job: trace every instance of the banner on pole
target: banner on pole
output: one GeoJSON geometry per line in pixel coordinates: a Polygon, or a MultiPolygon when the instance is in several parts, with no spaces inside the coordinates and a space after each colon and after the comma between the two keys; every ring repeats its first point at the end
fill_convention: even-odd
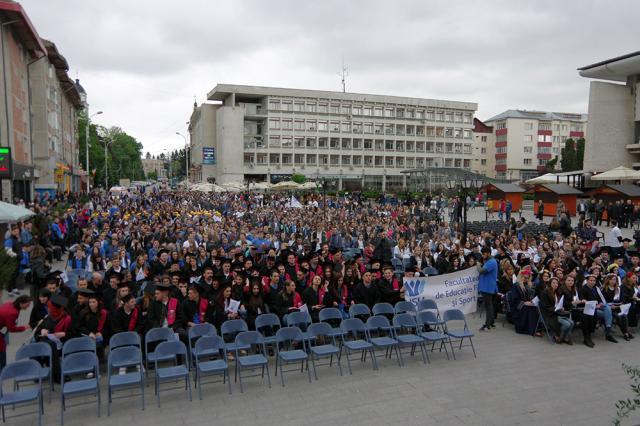
{"type": "Polygon", "coordinates": [[[403,281],[405,292],[405,299],[415,304],[424,299],[430,299],[435,300],[441,312],[452,309],[458,309],[467,314],[475,312],[477,307],[479,273],[476,268],[470,268],[448,274],[425,277],[404,277],[403,281]]]}

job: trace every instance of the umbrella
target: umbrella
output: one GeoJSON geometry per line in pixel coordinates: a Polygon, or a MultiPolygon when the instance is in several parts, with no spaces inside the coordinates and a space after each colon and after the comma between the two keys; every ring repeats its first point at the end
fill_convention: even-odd
{"type": "Polygon", "coordinates": [[[14,223],[22,221],[27,219],[30,217],[35,215],[35,213],[28,209],[4,202],[0,202],[0,223],[14,223]]]}
{"type": "Polygon", "coordinates": [[[270,183],[266,182],[254,182],[249,185],[249,189],[252,190],[257,191],[262,190],[266,190],[270,189],[271,185],[270,183]]]}
{"type": "Polygon", "coordinates": [[[316,182],[311,181],[307,181],[305,182],[298,187],[301,189],[313,190],[317,189],[317,185],[316,182]]]}
{"type": "Polygon", "coordinates": [[[300,185],[293,181],[288,180],[290,181],[283,181],[272,185],[271,189],[276,190],[289,190],[300,189],[300,185]]]}
{"type": "Polygon", "coordinates": [[[615,168],[599,174],[592,176],[591,180],[601,181],[610,180],[640,180],[640,172],[623,166],[620,166],[615,168]]]}
{"type": "Polygon", "coordinates": [[[548,173],[543,175],[530,179],[525,182],[527,184],[540,184],[553,183],[557,183],[557,176],[552,173],[548,173]]]}

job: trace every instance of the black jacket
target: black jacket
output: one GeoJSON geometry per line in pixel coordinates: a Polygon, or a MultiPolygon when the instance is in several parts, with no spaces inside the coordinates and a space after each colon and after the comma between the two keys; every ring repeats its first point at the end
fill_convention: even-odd
{"type": "Polygon", "coordinates": [[[355,303],[361,303],[367,305],[370,309],[377,303],[381,302],[381,296],[379,288],[375,283],[371,283],[371,285],[367,287],[362,281],[355,288],[353,292],[353,298],[355,303]]]}

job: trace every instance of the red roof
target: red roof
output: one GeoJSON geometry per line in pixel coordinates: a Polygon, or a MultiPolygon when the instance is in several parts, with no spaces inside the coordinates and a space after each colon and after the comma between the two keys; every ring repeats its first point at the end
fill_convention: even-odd
{"type": "Polygon", "coordinates": [[[7,21],[18,21],[11,24],[12,27],[25,45],[27,49],[33,52],[40,52],[46,55],[46,50],[38,34],[23,8],[19,3],[7,0],[0,0],[0,14],[4,15],[7,21]]]}

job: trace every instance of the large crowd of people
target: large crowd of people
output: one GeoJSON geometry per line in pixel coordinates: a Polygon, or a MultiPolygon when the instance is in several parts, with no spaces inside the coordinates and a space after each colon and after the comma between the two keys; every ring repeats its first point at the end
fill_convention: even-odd
{"type": "MultiPolygon", "coordinates": [[[[442,199],[431,198],[403,201],[390,196],[368,201],[357,194],[326,198],[316,193],[297,197],[294,209],[291,195],[272,193],[211,193],[176,191],[154,193],[136,197],[109,197],[97,194],[81,200],[73,194],[38,200],[28,206],[36,213],[29,222],[11,227],[4,248],[13,255],[18,266],[15,278],[25,274],[32,294],[18,296],[0,308],[0,324],[15,332],[17,312],[33,303],[29,324],[34,339],[54,344],[78,335],[95,339],[100,355],[112,334],[124,331],[143,333],[155,327],[171,327],[183,340],[192,325],[207,322],[219,327],[225,320],[243,318],[252,329],[258,316],[269,311],[282,317],[305,306],[315,322],[322,308],[337,307],[346,318],[350,304],[395,303],[404,299],[403,276],[443,274],[474,267],[480,271],[480,290],[487,317],[481,330],[491,332],[497,314],[506,314],[518,333],[539,336],[545,329],[557,343],[573,344],[572,329],[580,326],[585,346],[594,347],[593,332],[601,325],[608,342],[633,339],[632,329],[637,326],[638,277],[640,258],[610,219],[613,227],[603,243],[598,237],[588,211],[575,228],[550,229],[549,234],[529,233],[523,219],[497,231],[463,232],[459,214],[442,217],[442,199]],[[597,302],[593,316],[584,311],[590,301],[597,302]],[[52,267],[60,261],[67,265],[63,268],[52,267]]],[[[567,211],[559,216],[570,223],[567,211]]],[[[451,207],[460,206],[460,200],[452,200],[451,207]]]]}

